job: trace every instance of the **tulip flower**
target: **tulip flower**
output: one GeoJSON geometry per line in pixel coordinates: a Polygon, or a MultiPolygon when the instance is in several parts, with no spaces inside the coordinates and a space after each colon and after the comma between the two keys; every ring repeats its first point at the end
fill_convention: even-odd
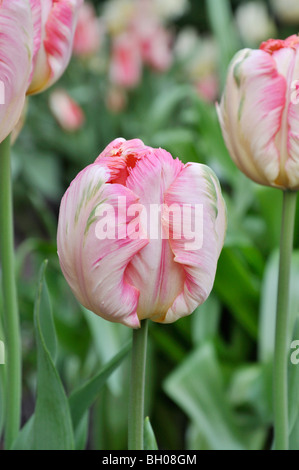
{"type": "Polygon", "coordinates": [[[279,20],[289,24],[293,24],[298,25],[299,23],[299,5],[297,0],[271,0],[271,4],[277,17],[279,20]]]}
{"type": "Polygon", "coordinates": [[[127,32],[113,38],[111,62],[110,63],[110,79],[112,84],[116,86],[130,89],[138,85],[141,79],[142,73],[142,59],[139,47],[133,35],[127,32]]]}
{"type": "Polygon", "coordinates": [[[103,28],[99,20],[96,16],[95,9],[91,3],[84,3],[79,11],[78,18],[77,27],[75,33],[74,39],[73,50],[74,54],[80,57],[89,57],[97,53],[100,47],[103,34],[103,28]]]}
{"type": "Polygon", "coordinates": [[[116,139],[100,155],[95,162],[83,170],[71,184],[61,202],[57,237],[59,258],[63,273],[77,299],[88,309],[107,320],[118,322],[133,328],[139,328],[141,320],[148,319],[162,323],[170,323],[191,313],[208,298],[213,285],[217,263],[223,245],[226,228],[226,211],[218,180],[213,171],[204,165],[193,163],[184,164],[178,159],[174,159],[166,150],[147,147],[139,140],[116,139]]]}
{"type": "Polygon", "coordinates": [[[73,44],[73,40],[77,22],[78,11],[84,0],[30,0],[34,25],[34,50],[33,63],[34,67],[30,85],[28,90],[28,94],[33,94],[38,93],[48,88],[59,79],[64,72],[71,58],[73,44]]]}
{"type": "Polygon", "coordinates": [[[33,51],[33,27],[30,6],[27,0],[3,0],[0,4],[0,51],[1,56],[0,65],[0,140],[1,143],[12,131],[19,120],[23,108],[25,103],[25,97],[31,71],[31,63],[33,51]]]}
{"type": "Polygon", "coordinates": [[[72,99],[66,91],[61,89],[58,89],[51,93],[49,100],[49,105],[53,115],[56,119],[62,128],[67,131],[76,131],[80,129],[83,125],[85,120],[85,116],[83,111],[81,107],[72,99]]]}
{"type": "Polygon", "coordinates": [[[229,69],[225,90],[218,112],[224,138],[232,158],[241,171],[254,181],[263,185],[294,191],[299,189],[299,137],[298,100],[296,96],[298,89],[299,55],[299,37],[294,35],[285,40],[270,40],[262,44],[259,50],[246,49],[239,52],[233,59],[229,69]]]}
{"type": "Polygon", "coordinates": [[[274,36],[276,33],[276,29],[274,21],[269,14],[267,5],[260,2],[250,1],[247,3],[241,3],[238,7],[235,14],[237,27],[240,35],[246,46],[252,47],[256,47],[259,43],[267,38],[274,36]]]}

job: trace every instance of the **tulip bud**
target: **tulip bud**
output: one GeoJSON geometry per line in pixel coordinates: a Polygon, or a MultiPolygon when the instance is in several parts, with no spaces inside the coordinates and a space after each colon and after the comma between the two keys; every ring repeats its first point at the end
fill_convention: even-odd
{"type": "Polygon", "coordinates": [[[49,100],[49,106],[52,113],[55,118],[62,128],[66,131],[73,132],[81,129],[83,125],[85,120],[85,116],[83,110],[76,101],[74,101],[66,91],[62,89],[58,89],[51,93],[49,100]]]}
{"type": "Polygon", "coordinates": [[[169,323],[190,314],[208,298],[213,285],[218,259],[223,245],[226,228],[226,210],[218,180],[213,171],[204,165],[193,163],[184,164],[164,150],[145,146],[142,141],[118,139],[111,143],[97,159],[77,176],[62,199],[59,217],[57,242],[60,264],[65,277],[77,299],[87,308],[103,318],[135,328],[140,327],[140,320],[148,318],[156,322],[169,323]]]}
{"type": "Polygon", "coordinates": [[[298,105],[299,73],[299,37],[295,35],[285,40],[270,40],[262,44],[259,50],[246,49],[239,52],[233,59],[230,65],[226,85],[220,106],[216,106],[225,142],[232,158],[241,171],[254,181],[260,184],[287,190],[299,190],[299,109],[298,105]]]}
{"type": "Polygon", "coordinates": [[[48,88],[58,80],[64,72],[71,58],[73,44],[73,40],[77,22],[78,11],[84,0],[29,0],[31,5],[33,21],[34,21],[34,45],[33,68],[30,87],[29,85],[28,94],[33,94],[41,92],[48,88]]]}

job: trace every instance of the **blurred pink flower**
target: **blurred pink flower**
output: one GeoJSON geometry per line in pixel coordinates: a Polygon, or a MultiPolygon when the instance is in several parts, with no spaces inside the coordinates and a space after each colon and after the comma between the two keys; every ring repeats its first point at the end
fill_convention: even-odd
{"type": "Polygon", "coordinates": [[[93,5],[89,3],[84,3],[79,11],[77,27],[75,32],[73,48],[73,51],[75,55],[83,57],[90,56],[98,52],[99,51],[103,34],[103,27],[101,27],[100,21],[97,17],[93,5]]]}
{"type": "Polygon", "coordinates": [[[33,42],[33,26],[30,5],[27,0],[2,0],[0,3],[0,102],[0,142],[2,142],[12,131],[18,122],[25,104],[25,98],[32,66],[33,42]]]}
{"type": "Polygon", "coordinates": [[[110,81],[115,85],[126,88],[132,88],[138,85],[141,79],[142,73],[142,61],[139,46],[135,38],[132,34],[126,32],[113,38],[112,51],[110,65],[110,81]]]}
{"type": "Polygon", "coordinates": [[[207,299],[213,286],[218,259],[223,246],[226,229],[226,210],[219,183],[213,171],[205,165],[194,163],[183,164],[179,159],[175,159],[166,151],[145,146],[139,139],[128,141],[116,139],[101,154],[94,163],[83,170],[71,184],[61,202],[57,239],[60,264],[65,277],[77,299],[88,309],[105,319],[135,328],[140,327],[140,320],[148,318],[158,323],[171,323],[182,317],[190,314],[207,299]],[[185,219],[178,221],[171,213],[181,214],[187,205],[190,209],[190,217],[196,222],[192,236],[201,239],[202,243],[194,246],[190,236],[180,229],[185,229],[185,219]],[[197,206],[202,206],[202,226],[198,227],[197,206]],[[103,219],[99,220],[105,213],[106,237],[101,230],[103,219]],[[160,206],[156,217],[152,217],[152,209],[160,206]]]}
{"type": "Polygon", "coordinates": [[[74,36],[79,8],[82,4],[84,0],[29,0],[31,5],[34,25],[34,38],[33,71],[31,79],[31,83],[28,90],[28,94],[32,94],[40,92],[48,88],[59,79],[64,72],[68,64],[71,57],[74,36]]]}
{"type": "Polygon", "coordinates": [[[212,74],[201,78],[195,85],[197,91],[199,96],[205,101],[213,103],[214,102],[215,102],[218,97],[219,91],[219,80],[217,75],[216,74],[212,74]]]}
{"type": "Polygon", "coordinates": [[[83,125],[85,121],[85,117],[84,113],[82,109],[70,96],[66,91],[61,89],[57,89],[51,93],[49,100],[50,109],[53,115],[62,128],[67,131],[76,131],[80,129],[83,125]]]}
{"type": "MultiPolygon", "coordinates": [[[[171,44],[172,46],[172,36],[165,28],[158,24],[152,23],[151,25],[141,24],[135,30],[136,38],[140,45],[141,53],[144,62],[155,70],[160,72],[164,72],[168,70],[172,64],[173,58],[171,44]]],[[[146,24],[146,17],[145,22],[146,24]]]]}
{"type": "Polygon", "coordinates": [[[284,40],[269,40],[263,43],[259,50],[244,49],[233,58],[229,70],[225,89],[218,112],[224,138],[232,158],[240,169],[250,178],[258,183],[287,190],[299,190],[299,132],[298,93],[299,53],[299,36],[294,35],[284,40]]]}

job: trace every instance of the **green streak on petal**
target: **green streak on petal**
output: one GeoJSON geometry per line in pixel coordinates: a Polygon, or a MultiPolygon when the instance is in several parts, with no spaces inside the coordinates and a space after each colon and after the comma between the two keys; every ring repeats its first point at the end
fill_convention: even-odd
{"type": "Polygon", "coordinates": [[[242,114],[244,106],[245,100],[245,96],[243,95],[241,99],[238,111],[238,121],[242,120],[241,119],[242,114]]]}
{"type": "MultiPolygon", "coordinates": [[[[97,217],[96,212],[99,206],[103,204],[107,201],[107,198],[103,200],[99,202],[98,203],[97,201],[95,206],[90,213],[90,214],[87,221],[84,233],[84,238],[87,235],[92,224],[96,221],[98,216],[97,217]]],[[[100,199],[96,200],[99,201],[99,200],[100,199]]]]}
{"type": "Polygon", "coordinates": [[[86,207],[89,202],[94,198],[100,189],[103,184],[106,183],[102,180],[100,180],[94,185],[91,181],[88,186],[84,188],[82,197],[81,198],[80,202],[77,207],[75,215],[75,224],[76,226],[79,220],[80,213],[83,207],[86,207]]]}
{"type": "Polygon", "coordinates": [[[244,61],[249,57],[250,53],[250,51],[248,51],[245,55],[240,61],[236,63],[233,69],[233,74],[237,87],[240,88],[241,84],[242,74],[241,76],[242,70],[241,72],[241,67],[244,61]]]}

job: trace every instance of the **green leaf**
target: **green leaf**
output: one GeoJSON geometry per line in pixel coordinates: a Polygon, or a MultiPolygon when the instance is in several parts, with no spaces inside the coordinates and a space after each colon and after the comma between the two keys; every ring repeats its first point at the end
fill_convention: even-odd
{"type": "Polygon", "coordinates": [[[155,435],[150,422],[149,417],[146,417],[144,423],[144,450],[158,450],[158,446],[156,440],[155,435]]]}
{"type": "Polygon", "coordinates": [[[100,390],[110,376],[118,367],[131,349],[131,341],[126,344],[118,354],[104,366],[101,369],[97,375],[71,394],[69,398],[69,404],[74,428],[75,430],[86,412],[94,402],[98,396],[100,390]]]}
{"type": "Polygon", "coordinates": [[[254,195],[258,202],[259,206],[259,211],[265,224],[266,235],[263,239],[263,243],[270,248],[271,251],[275,249],[279,246],[280,242],[280,225],[278,222],[278,217],[282,212],[282,202],[283,200],[279,190],[278,192],[276,188],[263,187],[259,185],[255,185],[254,188],[255,195],[254,195]]]}
{"type": "Polygon", "coordinates": [[[198,349],[186,359],[180,367],[176,369],[164,383],[164,388],[166,392],[185,412],[191,421],[195,423],[197,427],[204,439],[213,450],[242,450],[246,448],[240,437],[240,433],[233,414],[226,397],[223,383],[221,370],[218,364],[214,349],[212,345],[208,343],[198,349]]]}
{"type": "Polygon", "coordinates": [[[88,437],[89,419],[89,412],[87,411],[84,415],[80,422],[75,430],[75,446],[76,450],[85,450],[88,437]]]}
{"type": "MultiPolygon", "coordinates": [[[[88,324],[93,340],[94,347],[101,364],[105,364],[113,358],[120,350],[125,342],[129,339],[130,329],[123,326],[123,325],[106,321],[88,310],[82,307],[82,310],[88,324]]],[[[108,379],[108,385],[111,391],[115,394],[121,394],[122,385],[121,374],[118,372],[108,379]]]]}
{"type": "MultiPolygon", "coordinates": [[[[277,301],[278,274],[279,266],[279,252],[274,252],[269,259],[266,268],[262,288],[262,294],[260,312],[259,339],[259,356],[261,361],[266,363],[271,361],[273,359],[275,338],[276,307],[277,301]]],[[[299,282],[299,251],[294,251],[292,257],[291,279],[290,286],[290,319],[289,340],[291,343],[292,333],[294,330],[295,323],[299,313],[299,292],[298,288],[299,282]]]]}
{"type": "Polygon", "coordinates": [[[214,339],[218,331],[220,320],[220,312],[221,308],[220,304],[218,300],[215,296],[211,295],[200,307],[198,307],[192,315],[191,320],[192,326],[191,330],[192,334],[193,342],[196,345],[202,344],[208,340],[214,339]]]}
{"type": "Polygon", "coordinates": [[[33,450],[34,448],[33,440],[34,432],[34,414],[27,422],[20,431],[13,445],[11,450],[33,450]]]}
{"type": "Polygon", "coordinates": [[[45,279],[45,273],[47,262],[44,262],[41,268],[36,299],[34,316],[38,358],[37,375],[37,397],[33,430],[33,448],[36,450],[74,450],[74,440],[71,417],[67,398],[61,381],[52,359],[51,352],[53,353],[54,345],[53,335],[54,330],[52,314],[48,300],[45,279]],[[50,331],[45,331],[46,327],[50,331]]]}
{"type": "Polygon", "coordinates": [[[258,333],[258,323],[259,285],[256,276],[251,273],[248,262],[240,250],[235,248],[225,247],[222,252],[218,265],[217,273],[215,281],[215,290],[239,323],[244,327],[251,337],[256,338],[258,333]]]}

